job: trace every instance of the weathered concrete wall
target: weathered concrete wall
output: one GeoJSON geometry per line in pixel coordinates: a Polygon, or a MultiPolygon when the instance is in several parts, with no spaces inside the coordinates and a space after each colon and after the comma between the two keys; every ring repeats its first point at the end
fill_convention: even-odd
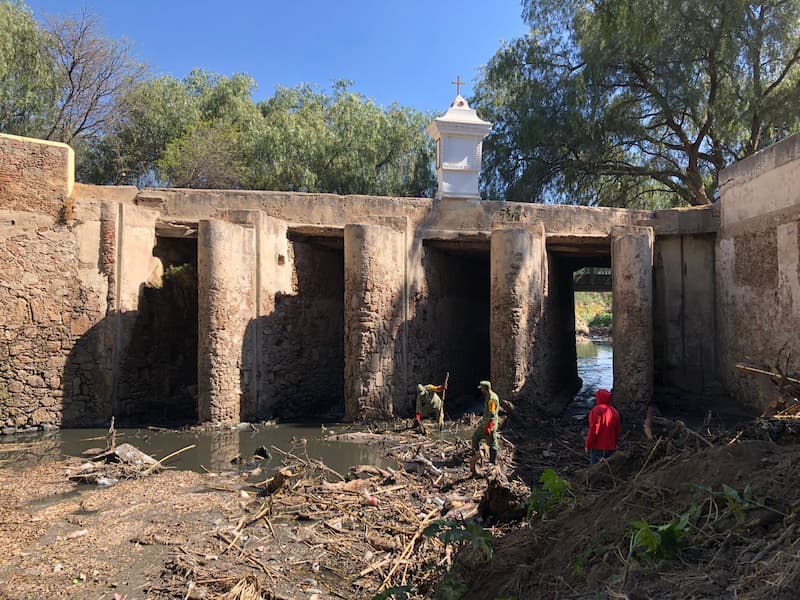
{"type": "Polygon", "coordinates": [[[653,252],[654,236],[651,228],[633,227],[620,227],[612,230],[612,285],[614,318],[612,327],[614,360],[613,371],[615,405],[631,409],[642,409],[652,400],[653,394],[653,252]]]}
{"type": "Polygon", "coordinates": [[[654,372],[656,385],[694,394],[718,394],[721,390],[721,380],[718,374],[716,317],[715,258],[715,238],[710,235],[692,236],[667,236],[656,239],[654,247],[654,306],[654,372]]]}
{"type": "Polygon", "coordinates": [[[577,368],[577,355],[575,339],[575,313],[572,264],[568,259],[548,253],[547,284],[542,316],[539,326],[537,359],[542,365],[539,381],[535,383],[541,388],[539,407],[544,413],[559,416],[580,389],[577,368]]]}
{"type": "Polygon", "coordinates": [[[795,135],[723,171],[720,176],[721,188],[721,225],[716,247],[717,306],[721,371],[727,386],[741,401],[762,410],[766,400],[760,396],[758,382],[734,367],[739,362],[768,368],[777,362],[782,350],[784,362],[788,351],[794,359],[789,368],[797,372],[800,352],[800,268],[800,137],[795,135]]]}
{"type": "Polygon", "coordinates": [[[542,381],[548,377],[548,367],[545,346],[540,336],[539,327],[544,308],[548,275],[544,228],[541,224],[536,229],[519,226],[507,226],[491,230],[491,374],[494,387],[500,397],[531,407],[544,400],[542,381]]]}
{"type": "Polygon", "coordinates": [[[256,249],[255,228],[214,219],[200,221],[198,233],[198,321],[198,419],[220,424],[238,422],[241,414],[242,388],[249,385],[252,374],[242,370],[244,341],[248,325],[255,316],[255,295],[256,249]]]}
{"type": "Polygon", "coordinates": [[[345,418],[352,420],[372,419],[393,415],[395,403],[403,403],[408,387],[404,347],[407,343],[406,318],[406,258],[408,250],[407,219],[385,218],[382,225],[349,225],[345,227],[344,243],[345,263],[344,309],[345,337],[345,418]]]}
{"type": "Polygon", "coordinates": [[[487,234],[495,226],[514,224],[536,227],[543,223],[548,236],[606,236],[614,226],[650,226],[657,235],[701,233],[714,233],[718,227],[719,217],[716,205],[706,207],[653,211],[525,203],[447,200],[436,202],[426,199],[363,196],[345,196],[291,192],[167,189],[143,190],[135,200],[142,205],[161,211],[165,216],[197,220],[218,216],[226,210],[260,210],[269,216],[289,222],[290,226],[304,224],[309,226],[342,228],[349,223],[379,224],[382,217],[407,217],[411,226],[421,238],[444,239],[462,237],[466,234],[487,234]]]}
{"type": "Polygon", "coordinates": [[[62,218],[65,202],[72,192],[74,181],[74,151],[67,145],[63,143],[29,139],[0,133],[0,205],[3,209],[34,212],[62,218]]]}
{"type": "MultiPolygon", "coordinates": [[[[614,260],[615,277],[630,275],[631,305],[621,311],[621,335],[645,344],[616,351],[628,371],[614,377],[628,381],[621,395],[644,399],[653,368],[647,362],[646,341],[624,333],[625,326],[645,327],[644,304],[655,310],[655,352],[659,381],[688,391],[707,390],[723,345],[732,346],[722,360],[728,385],[745,386],[729,365],[755,348],[760,361],[766,363],[779,342],[756,334],[755,313],[764,332],[775,323],[792,323],[798,283],[797,254],[796,143],[762,155],[723,181],[723,201],[713,207],[670,211],[635,211],[568,206],[241,191],[149,190],[72,185],[68,148],[0,135],[0,157],[14,156],[14,163],[0,159],[0,243],[9,244],[0,267],[0,284],[9,306],[43,302],[48,311],[61,311],[61,322],[34,323],[21,308],[0,329],[0,357],[12,341],[45,340],[45,350],[0,362],[1,376],[23,391],[4,400],[0,377],[0,412],[29,427],[47,422],[83,424],[136,415],[155,388],[147,384],[159,377],[146,340],[159,329],[154,297],[166,258],[157,251],[156,232],[166,227],[199,237],[200,322],[199,358],[200,418],[217,421],[324,413],[326,407],[346,404],[347,416],[357,419],[409,410],[416,381],[439,381],[450,365],[465,397],[490,364],[491,376],[502,397],[543,408],[571,385],[574,348],[567,330],[573,329],[569,270],[549,249],[606,243],[614,228],[649,228],[655,233],[655,282],[649,299],[639,293],[647,277],[623,259],[614,260]],[[66,362],[53,394],[35,391],[44,366],[66,362]],[[71,291],[56,304],[43,280],[62,281],[71,291]],[[752,344],[735,340],[732,323],[747,320],[752,344]],[[492,318],[491,359],[479,349],[489,337],[484,311],[492,318]],[[726,296],[716,320],[709,315],[715,291],[726,296]],[[470,275],[489,280],[483,293],[469,282],[470,275]],[[57,398],[61,384],[62,403],[44,406],[38,398],[57,398]],[[68,218],[69,229],[54,225],[55,215],[68,218]],[[712,245],[722,217],[724,235],[712,245]],[[720,330],[719,344],[712,343],[715,322],[720,330]],[[50,278],[46,258],[59,267],[50,278]],[[716,283],[709,278],[710,264],[716,264],[716,283]],[[753,202],[752,195],[763,192],[770,198],[753,202]]],[[[623,243],[617,255],[634,250],[623,243]]]]}
{"type": "Polygon", "coordinates": [[[263,419],[271,416],[275,406],[282,404],[280,400],[288,390],[281,389],[282,373],[290,359],[284,352],[281,346],[290,339],[284,331],[272,326],[278,319],[276,309],[280,299],[294,293],[296,280],[292,248],[287,237],[287,226],[285,222],[260,213],[257,230],[258,264],[256,287],[256,304],[258,312],[256,321],[250,324],[245,345],[252,348],[255,374],[255,392],[248,391],[248,400],[243,417],[263,419]]]}

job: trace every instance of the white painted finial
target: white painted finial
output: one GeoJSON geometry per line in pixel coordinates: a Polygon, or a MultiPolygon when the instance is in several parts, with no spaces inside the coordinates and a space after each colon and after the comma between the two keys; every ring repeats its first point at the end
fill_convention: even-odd
{"type": "Polygon", "coordinates": [[[482,157],[482,141],[491,130],[492,124],[479,118],[475,110],[469,107],[468,102],[460,94],[460,86],[464,84],[458,78],[454,83],[457,87],[457,95],[444,115],[435,119],[427,128],[427,133],[436,143],[436,170],[438,182],[437,198],[480,199],[478,183],[482,157]]]}

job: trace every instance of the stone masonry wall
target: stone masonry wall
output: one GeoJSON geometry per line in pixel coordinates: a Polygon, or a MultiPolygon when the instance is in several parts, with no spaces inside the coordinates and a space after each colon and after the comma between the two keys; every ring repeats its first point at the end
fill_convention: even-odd
{"type": "Polygon", "coordinates": [[[80,264],[80,244],[74,233],[65,227],[40,226],[33,228],[0,229],[0,304],[3,308],[3,317],[0,321],[0,427],[3,433],[64,425],[89,425],[103,419],[110,409],[98,404],[109,397],[96,387],[97,358],[90,344],[84,343],[93,326],[101,320],[106,310],[98,298],[81,285],[78,275],[80,264]]]}
{"type": "Polygon", "coordinates": [[[800,372],[800,283],[800,136],[795,135],[721,172],[721,225],[716,244],[717,309],[721,371],[727,387],[744,403],[758,410],[769,409],[771,384],[735,368],[738,363],[770,369],[779,362],[785,370],[787,357],[791,357],[788,366],[790,372],[800,372]]]}
{"type": "Polygon", "coordinates": [[[11,210],[36,212],[56,217],[61,216],[65,201],[71,194],[74,182],[74,152],[68,145],[56,142],[48,142],[0,134],[0,207],[11,210]]]}

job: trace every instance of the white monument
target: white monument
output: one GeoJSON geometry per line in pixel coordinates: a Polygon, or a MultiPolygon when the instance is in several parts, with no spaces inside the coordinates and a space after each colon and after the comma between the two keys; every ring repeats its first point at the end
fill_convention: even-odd
{"type": "Polygon", "coordinates": [[[460,94],[461,81],[457,77],[457,95],[449,108],[444,115],[435,119],[427,128],[427,133],[436,142],[436,169],[438,184],[437,199],[480,199],[479,190],[479,178],[482,156],[482,141],[491,130],[492,124],[479,118],[475,110],[469,107],[468,103],[460,94]]]}

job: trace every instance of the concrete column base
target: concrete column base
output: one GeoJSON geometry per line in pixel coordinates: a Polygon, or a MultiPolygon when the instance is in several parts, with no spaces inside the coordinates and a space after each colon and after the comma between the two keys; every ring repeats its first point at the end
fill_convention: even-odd
{"type": "Polygon", "coordinates": [[[345,419],[353,421],[387,417],[393,415],[395,403],[400,402],[407,389],[404,346],[405,342],[406,300],[405,274],[407,249],[406,219],[391,219],[393,226],[353,224],[345,226],[344,237],[345,265],[344,305],[345,333],[345,419]]]}
{"type": "Polygon", "coordinates": [[[547,269],[544,226],[540,224],[534,229],[519,226],[511,226],[494,229],[491,234],[491,334],[491,370],[493,386],[501,398],[511,400],[519,407],[532,406],[542,391],[542,378],[547,376],[547,370],[538,357],[542,354],[537,348],[538,331],[543,310],[547,269]]]}
{"type": "Polygon", "coordinates": [[[653,393],[653,262],[654,233],[651,227],[614,227],[612,235],[613,341],[613,360],[614,402],[619,408],[642,410],[651,401],[653,393]]]}

